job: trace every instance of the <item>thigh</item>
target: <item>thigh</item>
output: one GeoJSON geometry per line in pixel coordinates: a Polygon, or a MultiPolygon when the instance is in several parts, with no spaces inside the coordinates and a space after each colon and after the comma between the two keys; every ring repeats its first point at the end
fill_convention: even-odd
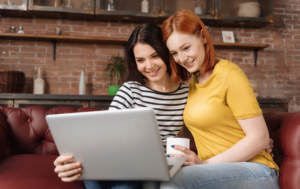
{"type": "Polygon", "coordinates": [[[83,182],[85,183],[84,184],[86,189],[138,189],[142,188],[142,182],[136,181],[93,181],[87,180],[83,182]]]}
{"type": "Polygon", "coordinates": [[[240,162],[236,163],[230,163],[214,164],[200,165],[188,166],[181,169],[170,182],[165,182],[161,183],[161,188],[165,189],[172,188],[202,189],[216,189],[214,188],[230,189],[234,188],[245,189],[261,188],[266,189],[279,189],[278,176],[274,170],[267,167],[261,164],[249,162],[240,162]]]}
{"type": "Polygon", "coordinates": [[[98,181],[89,180],[85,180],[84,183],[85,189],[103,189],[98,181]]]}
{"type": "Polygon", "coordinates": [[[142,187],[142,182],[138,181],[107,181],[105,184],[107,189],[141,189],[142,187]]]}

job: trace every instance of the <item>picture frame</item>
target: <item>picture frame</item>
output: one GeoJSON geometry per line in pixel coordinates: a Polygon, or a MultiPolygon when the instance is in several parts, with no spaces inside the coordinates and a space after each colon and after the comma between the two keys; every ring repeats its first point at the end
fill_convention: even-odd
{"type": "Polygon", "coordinates": [[[224,43],[235,43],[235,40],[233,31],[222,31],[222,38],[224,43]]]}

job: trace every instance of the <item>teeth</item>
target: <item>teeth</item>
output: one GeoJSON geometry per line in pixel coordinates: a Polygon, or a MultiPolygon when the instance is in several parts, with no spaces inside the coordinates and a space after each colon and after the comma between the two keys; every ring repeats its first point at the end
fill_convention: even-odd
{"type": "Polygon", "coordinates": [[[193,64],[189,63],[185,63],[184,65],[188,67],[189,67],[193,64]]]}
{"type": "Polygon", "coordinates": [[[158,70],[155,70],[153,71],[147,73],[151,76],[154,75],[156,75],[156,74],[158,70]]]}

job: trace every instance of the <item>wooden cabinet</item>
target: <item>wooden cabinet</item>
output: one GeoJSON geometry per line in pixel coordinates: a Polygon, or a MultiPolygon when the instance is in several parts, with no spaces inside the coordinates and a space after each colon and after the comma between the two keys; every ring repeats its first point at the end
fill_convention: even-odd
{"type": "MultiPolygon", "coordinates": [[[[230,1],[218,0],[148,0],[149,4],[149,13],[143,13],[141,10],[141,4],[142,0],[132,0],[128,1],[122,0],[0,0],[0,13],[4,15],[11,15],[16,16],[16,12],[7,11],[10,9],[24,10],[24,12],[17,12],[21,16],[34,16],[50,18],[51,17],[55,18],[60,17],[74,19],[93,19],[107,21],[120,21],[145,22],[149,22],[160,23],[168,16],[178,10],[183,9],[189,9],[198,14],[205,24],[215,26],[231,26],[254,27],[262,27],[272,22],[272,18],[273,0],[257,0],[257,2],[259,13],[257,16],[243,16],[238,12],[242,12],[240,6],[248,3],[248,0],[234,0],[230,1]]],[[[242,9],[248,12],[251,8],[246,6],[242,9]]]]}
{"type": "Polygon", "coordinates": [[[0,94],[0,106],[15,107],[38,106],[44,106],[49,108],[59,106],[67,106],[76,108],[87,107],[95,107],[101,109],[107,109],[113,97],[112,96],[102,95],[55,95],[47,94],[43,95],[25,94],[11,94],[7,93],[9,94],[0,94]]]}
{"type": "MultiPolygon", "coordinates": [[[[43,95],[25,94],[12,94],[6,93],[8,94],[0,94],[0,106],[15,107],[22,107],[38,105],[43,106],[49,107],[64,106],[68,106],[76,108],[85,107],[95,107],[101,109],[107,109],[110,103],[113,98],[112,96],[102,95],[53,95],[47,94],[43,95]]],[[[258,97],[258,101],[260,105],[264,112],[269,111],[283,111],[288,112],[288,107],[289,99],[263,98],[258,97]]]]}
{"type": "Polygon", "coordinates": [[[27,8],[27,0],[0,0],[0,9],[10,9],[15,10],[13,9],[20,10],[26,10],[27,8]]]}
{"type": "Polygon", "coordinates": [[[79,13],[94,14],[95,1],[93,0],[29,0],[28,3],[28,10],[45,11],[68,12],[79,13]]]}

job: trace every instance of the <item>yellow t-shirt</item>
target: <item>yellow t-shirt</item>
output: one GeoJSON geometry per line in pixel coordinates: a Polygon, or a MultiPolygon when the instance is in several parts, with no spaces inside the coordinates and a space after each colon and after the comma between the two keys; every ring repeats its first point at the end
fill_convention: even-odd
{"type": "MultiPolygon", "coordinates": [[[[216,65],[210,77],[203,83],[199,84],[195,82],[195,78],[192,79],[190,86],[190,90],[186,106],[184,112],[184,122],[193,135],[197,149],[199,158],[205,160],[217,155],[225,151],[231,147],[245,136],[245,134],[242,129],[237,120],[259,116],[262,112],[259,106],[250,83],[241,69],[236,65],[226,60],[220,60],[216,65]]],[[[269,153],[262,151],[249,161],[261,163],[271,168],[279,169],[269,153]]]]}

